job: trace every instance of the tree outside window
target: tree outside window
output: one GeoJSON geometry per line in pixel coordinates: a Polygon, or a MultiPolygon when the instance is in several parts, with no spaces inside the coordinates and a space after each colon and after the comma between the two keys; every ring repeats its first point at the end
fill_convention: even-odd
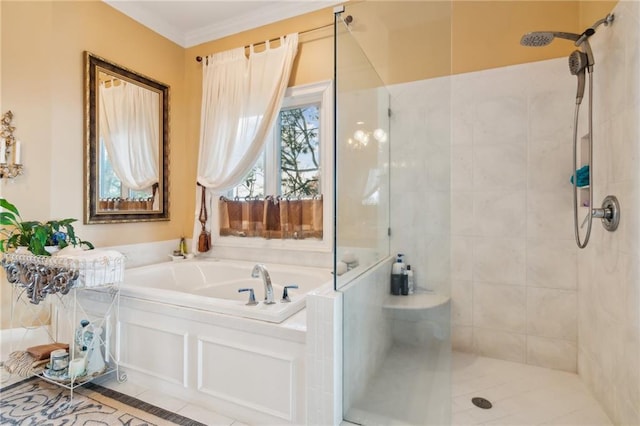
{"type": "Polygon", "coordinates": [[[272,180],[272,189],[267,191],[285,197],[296,197],[307,198],[321,194],[320,175],[320,135],[319,126],[320,104],[310,104],[281,110],[278,116],[273,141],[268,143],[266,149],[275,149],[276,153],[274,164],[267,164],[264,152],[254,166],[239,185],[230,192],[230,197],[247,198],[264,197],[267,193],[266,189],[268,184],[267,180],[272,180]]]}

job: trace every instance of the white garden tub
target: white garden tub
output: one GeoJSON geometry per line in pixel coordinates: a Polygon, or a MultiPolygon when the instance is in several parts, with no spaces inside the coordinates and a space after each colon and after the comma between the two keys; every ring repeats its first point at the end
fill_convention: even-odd
{"type": "Polygon", "coordinates": [[[273,264],[265,264],[273,285],[275,304],[268,305],[264,303],[265,292],[262,278],[252,278],[251,273],[256,263],[250,262],[223,260],[193,260],[173,261],[125,270],[125,278],[121,286],[121,296],[137,298],[155,302],[277,323],[281,322],[305,307],[305,294],[331,281],[332,277],[330,270],[324,269],[273,264]],[[258,305],[248,306],[249,292],[238,293],[240,288],[253,288],[258,305]],[[290,302],[281,302],[284,285],[297,285],[299,289],[288,289],[290,302]]]}

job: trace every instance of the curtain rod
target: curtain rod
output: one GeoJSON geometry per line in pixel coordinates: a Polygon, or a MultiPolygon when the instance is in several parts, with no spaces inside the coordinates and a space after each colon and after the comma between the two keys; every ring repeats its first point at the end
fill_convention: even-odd
{"type": "MultiPolygon", "coordinates": [[[[297,34],[301,35],[304,34],[321,29],[329,27],[335,25],[332,23],[316,27],[302,31],[297,34]]],[[[260,41],[262,42],[253,43],[252,45],[254,46],[258,46],[267,43],[264,41],[260,41]]],[[[203,58],[202,56],[196,56],[196,58],[195,58],[197,62],[202,62],[203,58]]],[[[267,41],[272,42],[280,40],[280,36],[269,40],[267,41]]],[[[251,46],[246,44],[245,49],[251,46]]]]}

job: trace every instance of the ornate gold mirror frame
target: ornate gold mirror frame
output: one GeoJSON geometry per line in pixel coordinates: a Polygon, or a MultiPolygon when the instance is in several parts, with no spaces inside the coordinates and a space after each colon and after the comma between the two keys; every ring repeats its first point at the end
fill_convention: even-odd
{"type": "MultiPolygon", "coordinates": [[[[169,220],[168,146],[169,142],[169,87],[164,84],[88,52],[84,52],[85,132],[85,181],[84,224],[97,224],[148,221],[164,221],[169,220]],[[153,155],[148,157],[153,159],[157,155],[157,169],[154,178],[156,182],[146,188],[137,191],[129,188],[118,177],[111,165],[109,157],[113,145],[105,145],[105,134],[104,99],[100,99],[101,93],[100,84],[105,85],[130,85],[152,97],[154,108],[157,104],[157,122],[154,113],[146,115],[152,117],[151,127],[157,135],[157,154],[153,145],[153,155]],[[105,185],[107,179],[111,184],[105,185]]],[[[137,138],[129,136],[126,143],[131,144],[137,143],[137,138]]],[[[148,140],[154,141],[155,137],[148,140]]]]}

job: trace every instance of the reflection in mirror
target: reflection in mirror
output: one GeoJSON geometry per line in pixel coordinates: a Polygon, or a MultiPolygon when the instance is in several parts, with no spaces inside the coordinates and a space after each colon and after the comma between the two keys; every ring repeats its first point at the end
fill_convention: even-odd
{"type": "Polygon", "coordinates": [[[168,86],[86,52],[85,56],[86,138],[86,178],[85,223],[101,223],[168,220],[168,161],[167,157],[168,137],[168,86]]]}

